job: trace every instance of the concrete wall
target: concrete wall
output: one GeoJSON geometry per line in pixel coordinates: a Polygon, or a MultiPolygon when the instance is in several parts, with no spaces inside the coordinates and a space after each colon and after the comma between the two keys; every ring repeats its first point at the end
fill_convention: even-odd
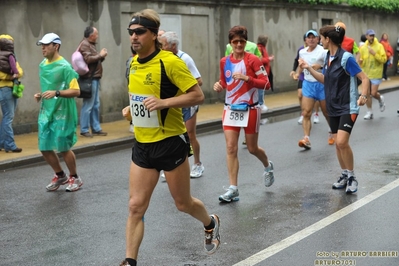
{"type": "MultiPolygon", "coordinates": [[[[223,100],[223,94],[213,93],[212,86],[219,76],[219,60],[223,56],[229,29],[235,25],[245,25],[249,31],[249,39],[256,42],[258,34],[267,34],[269,38],[268,51],[276,57],[272,66],[277,91],[291,90],[296,89],[296,84],[288,77],[297,49],[302,43],[303,34],[310,28],[319,29],[324,22],[343,21],[347,26],[347,35],[358,41],[367,28],[373,28],[379,38],[384,31],[391,36],[391,44],[395,50],[397,37],[399,36],[399,16],[360,11],[348,7],[324,6],[297,6],[270,1],[251,1],[247,0],[213,1],[188,0],[162,1],[69,0],[49,1],[29,0],[0,0],[0,33],[11,34],[14,38],[17,58],[26,73],[22,81],[25,85],[24,97],[19,100],[14,126],[17,134],[35,131],[39,106],[33,99],[33,94],[39,91],[38,65],[43,58],[40,47],[36,46],[36,42],[46,33],[54,32],[60,35],[62,42],[60,53],[68,60],[82,38],[85,26],[94,25],[99,31],[98,49],[108,48],[108,55],[103,64],[104,72],[101,84],[101,121],[105,122],[120,119],[120,110],[128,104],[126,82],[124,77],[126,61],[130,54],[129,36],[126,29],[132,13],[147,8],[155,9],[161,16],[161,29],[180,31],[182,43],[180,48],[192,56],[201,72],[204,83],[203,88],[207,104],[223,100]]],[[[80,111],[82,99],[76,99],[80,111]]],[[[389,73],[393,74],[396,69],[392,68],[389,73]]]]}

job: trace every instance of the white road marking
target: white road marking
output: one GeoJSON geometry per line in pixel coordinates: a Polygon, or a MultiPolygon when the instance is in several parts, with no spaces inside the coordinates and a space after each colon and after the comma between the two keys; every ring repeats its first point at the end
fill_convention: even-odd
{"type": "Polygon", "coordinates": [[[355,211],[365,205],[369,203],[392,190],[399,186],[399,178],[383,187],[359,200],[312,225],[273,245],[251,256],[246,259],[235,264],[232,266],[252,266],[263,261],[277,253],[294,244],[301,240],[326,227],[336,221],[355,211]]]}

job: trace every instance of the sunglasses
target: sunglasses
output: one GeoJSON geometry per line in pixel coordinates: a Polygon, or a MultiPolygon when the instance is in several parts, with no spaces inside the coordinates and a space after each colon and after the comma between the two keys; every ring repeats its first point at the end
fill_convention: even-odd
{"type": "Polygon", "coordinates": [[[244,44],[248,41],[244,40],[234,40],[230,42],[234,44],[235,44],[235,45],[239,43],[243,43],[244,44]]]}
{"type": "Polygon", "coordinates": [[[138,35],[136,36],[142,35],[146,33],[148,29],[144,27],[139,27],[141,28],[131,29],[129,28],[127,29],[130,36],[132,36],[134,34],[138,35]]]}

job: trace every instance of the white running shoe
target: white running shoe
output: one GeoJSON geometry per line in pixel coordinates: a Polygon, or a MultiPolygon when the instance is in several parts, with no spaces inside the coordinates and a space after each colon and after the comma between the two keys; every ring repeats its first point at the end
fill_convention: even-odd
{"type": "Polygon", "coordinates": [[[239,194],[238,189],[234,189],[229,187],[224,194],[220,195],[219,197],[219,201],[223,202],[228,203],[236,201],[240,200],[239,199],[239,194]]]}
{"type": "Polygon", "coordinates": [[[160,176],[161,182],[165,183],[166,181],[167,183],[165,175],[163,170],[160,171],[160,176]]]}
{"type": "Polygon", "coordinates": [[[66,192],[73,192],[79,190],[80,188],[83,184],[82,179],[79,177],[75,178],[71,176],[70,175],[68,182],[68,186],[66,188],[66,192]]]}
{"type": "Polygon", "coordinates": [[[201,162],[198,164],[194,164],[192,167],[192,169],[190,175],[191,178],[198,178],[202,176],[204,171],[204,167],[202,163],[201,162]]]}
{"type": "Polygon", "coordinates": [[[301,125],[302,125],[303,119],[303,117],[302,114],[298,120],[298,124],[301,125]]]}
{"type": "Polygon", "coordinates": [[[313,118],[313,123],[315,124],[319,124],[320,120],[319,122],[319,115],[316,113],[314,113],[313,118]]]}
{"type": "Polygon", "coordinates": [[[260,107],[261,109],[261,113],[266,113],[268,111],[268,107],[264,104],[263,103],[260,107]]]}
{"type": "Polygon", "coordinates": [[[365,120],[369,120],[373,119],[373,113],[371,111],[367,111],[366,115],[364,117],[365,120]]]}
{"type": "Polygon", "coordinates": [[[380,99],[379,103],[380,111],[383,112],[385,111],[385,105],[384,98],[381,94],[380,97],[380,99]]]}
{"type": "Polygon", "coordinates": [[[46,188],[49,191],[54,191],[58,189],[61,185],[64,185],[68,183],[69,179],[64,172],[64,175],[61,177],[60,177],[55,174],[50,184],[47,185],[46,188]]]}
{"type": "Polygon", "coordinates": [[[263,178],[264,176],[264,182],[266,187],[270,187],[274,182],[274,166],[272,162],[273,161],[269,161],[269,165],[268,167],[264,169],[263,178]]]}

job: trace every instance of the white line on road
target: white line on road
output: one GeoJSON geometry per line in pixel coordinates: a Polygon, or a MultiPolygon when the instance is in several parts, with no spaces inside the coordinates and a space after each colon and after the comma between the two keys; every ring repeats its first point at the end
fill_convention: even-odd
{"type": "Polygon", "coordinates": [[[296,243],[301,240],[326,227],[336,221],[355,211],[365,205],[369,203],[392,190],[399,186],[399,178],[383,187],[359,200],[312,225],[277,243],[255,254],[248,258],[233,265],[234,266],[252,266],[265,260],[275,254],[296,243]]]}

